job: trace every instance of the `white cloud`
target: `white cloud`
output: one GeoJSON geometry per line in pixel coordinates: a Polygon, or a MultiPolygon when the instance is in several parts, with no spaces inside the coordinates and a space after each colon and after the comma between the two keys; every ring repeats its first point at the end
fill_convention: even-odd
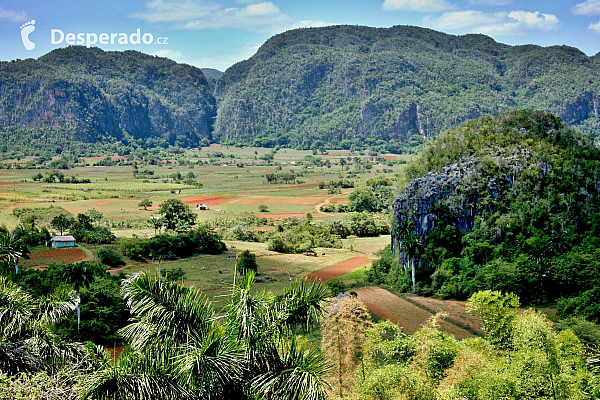
{"type": "Polygon", "coordinates": [[[218,4],[204,2],[191,0],[185,0],[174,2],[170,2],[163,0],[152,0],[145,4],[146,10],[131,14],[130,17],[144,20],[151,23],[168,22],[175,22],[179,21],[206,17],[210,15],[221,8],[218,4]]]}
{"type": "Polygon", "coordinates": [[[404,11],[427,12],[439,12],[449,10],[455,8],[452,4],[446,0],[385,0],[382,6],[383,9],[389,11],[404,11]]]}
{"type": "Polygon", "coordinates": [[[472,5],[495,6],[506,6],[514,4],[514,0],[469,0],[469,4],[472,5]]]}
{"type": "Polygon", "coordinates": [[[574,15],[595,16],[600,16],[600,0],[587,0],[583,2],[577,4],[570,10],[574,15]]]}
{"type": "Polygon", "coordinates": [[[24,12],[23,11],[7,10],[0,7],[0,20],[8,20],[8,21],[17,23],[24,22],[28,21],[29,19],[28,15],[24,12]]]}
{"type": "Polygon", "coordinates": [[[595,33],[596,33],[600,34],[600,21],[594,23],[590,23],[589,28],[588,26],[588,31],[595,33]]]}
{"type": "Polygon", "coordinates": [[[471,10],[453,12],[445,13],[439,17],[434,17],[428,16],[423,19],[423,24],[428,27],[436,29],[476,33],[482,33],[490,35],[524,35],[529,33],[554,32],[558,30],[561,24],[558,18],[552,14],[544,14],[539,12],[515,11],[509,12],[487,13],[471,10]]]}
{"type": "Polygon", "coordinates": [[[221,9],[205,17],[192,19],[183,23],[179,28],[187,30],[204,30],[224,28],[235,28],[269,32],[273,31],[277,31],[290,24],[291,18],[281,12],[277,6],[270,2],[262,2],[264,3],[251,4],[245,7],[221,9]]]}
{"type": "Polygon", "coordinates": [[[496,23],[501,19],[504,14],[502,13],[494,14],[471,10],[465,10],[467,11],[447,12],[438,17],[426,16],[423,20],[424,25],[432,28],[446,30],[459,30],[481,26],[485,24],[491,24],[496,23]]]}
{"type": "Polygon", "coordinates": [[[145,10],[131,14],[130,17],[141,19],[153,23],[168,23],[170,29],[189,30],[210,30],[224,28],[236,28],[273,34],[301,27],[322,27],[336,24],[324,21],[314,20],[296,20],[285,14],[274,4],[269,1],[238,0],[237,4],[245,4],[238,7],[225,8],[217,3],[211,3],[200,0],[177,0],[173,1],[161,0],[151,0],[145,4],[145,10]]]}

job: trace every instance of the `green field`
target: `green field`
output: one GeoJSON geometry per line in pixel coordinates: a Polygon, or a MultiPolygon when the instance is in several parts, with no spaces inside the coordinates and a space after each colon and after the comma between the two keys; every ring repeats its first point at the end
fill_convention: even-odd
{"type": "MultiPolygon", "coordinates": [[[[395,160],[407,161],[411,157],[406,155],[385,155],[384,159],[342,150],[315,155],[322,162],[321,166],[309,163],[306,157],[314,154],[307,150],[279,149],[270,160],[260,159],[273,151],[263,148],[212,145],[201,149],[192,149],[180,154],[164,154],[147,159],[140,159],[112,156],[115,165],[107,166],[94,165],[104,158],[98,157],[84,159],[70,169],[60,171],[66,176],[90,181],[90,183],[51,183],[35,181],[31,178],[39,172],[43,175],[51,170],[26,168],[30,159],[12,160],[14,168],[0,170],[0,224],[12,230],[21,222],[13,213],[14,208],[60,206],[74,215],[94,209],[104,214],[102,222],[118,237],[117,243],[107,246],[120,252],[120,241],[125,238],[154,236],[155,232],[149,223],[150,218],[157,215],[159,203],[171,198],[178,198],[187,203],[198,216],[198,222],[230,221],[255,215],[267,218],[272,226],[280,219],[292,216],[303,218],[310,212],[316,221],[350,218],[347,214],[319,213],[319,205],[326,203],[346,203],[349,192],[365,186],[366,179],[377,177],[396,178],[404,165],[395,160]],[[319,189],[318,182],[345,179],[355,181],[355,188],[345,189],[338,193],[328,193],[327,189],[319,189]],[[264,174],[294,172],[297,176],[292,183],[267,184],[264,174]],[[172,177],[178,173],[185,178],[192,172],[194,182],[201,183],[202,187],[172,177]],[[137,205],[143,199],[150,199],[154,204],[146,210],[137,205]],[[195,204],[206,203],[210,208],[205,211],[196,211],[195,204]],[[134,168],[143,172],[149,179],[133,177],[134,168]],[[268,212],[259,212],[260,205],[267,206],[268,212]],[[345,166],[340,163],[341,158],[345,160],[345,166]]],[[[372,255],[389,243],[389,237],[365,238],[353,238],[343,239],[343,249],[316,249],[317,257],[298,254],[281,254],[267,251],[265,243],[227,241],[228,252],[215,256],[200,256],[161,263],[164,271],[181,268],[186,272],[185,281],[200,288],[212,297],[232,284],[236,255],[247,248],[255,254],[260,268],[256,287],[278,290],[292,279],[302,277],[322,268],[362,254],[372,255]]],[[[122,270],[127,273],[159,269],[156,262],[141,263],[124,257],[128,265],[122,270]]],[[[354,284],[364,278],[364,268],[348,276],[347,283],[354,284]]],[[[89,260],[94,256],[93,246],[80,244],[89,260]]],[[[52,252],[38,258],[48,264],[52,256],[52,252]]],[[[25,265],[34,266],[35,261],[28,261],[25,265]]]]}

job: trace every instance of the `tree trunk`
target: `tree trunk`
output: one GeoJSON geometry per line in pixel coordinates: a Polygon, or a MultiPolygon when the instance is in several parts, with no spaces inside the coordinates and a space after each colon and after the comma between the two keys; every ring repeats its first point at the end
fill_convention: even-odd
{"type": "Polygon", "coordinates": [[[415,268],[415,264],[414,259],[412,259],[410,260],[412,275],[413,293],[415,293],[416,289],[416,283],[415,268]]]}
{"type": "Polygon", "coordinates": [[[78,302],[77,307],[77,317],[78,331],[78,335],[79,333],[81,316],[80,305],[81,301],[80,298],[80,294],[78,290],[77,294],[77,298],[78,302]]]}

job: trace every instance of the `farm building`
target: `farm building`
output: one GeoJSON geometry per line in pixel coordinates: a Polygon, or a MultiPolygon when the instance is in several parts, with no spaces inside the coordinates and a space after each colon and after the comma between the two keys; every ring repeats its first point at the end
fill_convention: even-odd
{"type": "Polygon", "coordinates": [[[76,241],[74,237],[69,235],[70,236],[56,236],[50,239],[51,245],[51,247],[57,248],[70,247],[74,247],[76,243],[76,241]]]}

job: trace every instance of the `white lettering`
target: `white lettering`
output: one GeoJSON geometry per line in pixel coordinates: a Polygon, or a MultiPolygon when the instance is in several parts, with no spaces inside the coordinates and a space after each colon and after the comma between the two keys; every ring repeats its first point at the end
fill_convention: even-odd
{"type": "Polygon", "coordinates": [[[96,43],[97,41],[97,35],[94,33],[89,33],[85,36],[87,37],[86,43],[86,47],[88,47],[88,49],[91,45],[96,43]]]}
{"type": "Polygon", "coordinates": [[[61,44],[64,39],[64,34],[62,30],[58,29],[52,29],[51,32],[51,43],[54,44],[61,44]],[[58,34],[60,35],[60,39],[57,40],[55,35],[58,34]]]}
{"type": "Polygon", "coordinates": [[[133,44],[140,44],[140,29],[137,29],[136,33],[132,33],[130,36],[130,43],[133,44]],[[135,36],[135,40],[134,38],[135,36]]]}
{"type": "Polygon", "coordinates": [[[167,37],[157,37],[156,42],[152,33],[142,33],[139,27],[134,33],[119,33],[115,32],[109,33],[65,33],[59,29],[51,29],[51,44],[60,44],[64,42],[69,45],[84,45],[88,48],[98,43],[104,45],[117,43],[121,45],[134,44],[167,44],[167,37]]]}

